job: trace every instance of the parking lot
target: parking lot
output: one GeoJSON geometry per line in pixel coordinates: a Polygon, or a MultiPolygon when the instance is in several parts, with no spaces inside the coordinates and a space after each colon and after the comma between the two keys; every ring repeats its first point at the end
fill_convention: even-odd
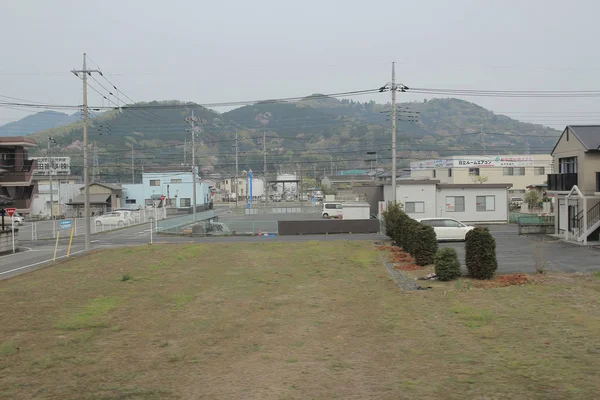
{"type": "MultiPolygon", "coordinates": [[[[518,236],[516,225],[493,225],[488,227],[496,240],[498,267],[498,273],[514,273],[518,272],[529,273],[535,273],[536,262],[540,264],[545,264],[545,269],[549,271],[578,272],[588,272],[600,269],[600,249],[575,245],[552,239],[543,239],[542,235],[518,236]]],[[[440,243],[440,247],[450,247],[456,249],[464,269],[464,242],[448,242],[440,243]]]]}

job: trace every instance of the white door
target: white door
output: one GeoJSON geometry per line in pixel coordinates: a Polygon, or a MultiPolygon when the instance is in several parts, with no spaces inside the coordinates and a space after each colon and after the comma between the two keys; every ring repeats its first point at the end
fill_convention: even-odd
{"type": "Polygon", "coordinates": [[[566,206],[565,199],[559,199],[559,205],[558,209],[559,217],[559,230],[565,230],[568,225],[568,215],[566,206]]]}
{"type": "Polygon", "coordinates": [[[429,223],[434,229],[438,241],[443,240],[448,240],[448,234],[447,230],[448,230],[445,226],[443,218],[438,220],[430,220],[429,223]]]}

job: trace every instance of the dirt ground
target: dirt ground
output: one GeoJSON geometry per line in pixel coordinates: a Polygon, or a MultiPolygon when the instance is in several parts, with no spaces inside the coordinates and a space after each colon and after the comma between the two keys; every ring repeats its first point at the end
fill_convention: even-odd
{"type": "MultiPolygon", "coordinates": [[[[451,399],[592,399],[600,392],[600,274],[550,274],[534,283],[505,287],[480,288],[459,282],[431,282],[432,290],[402,294],[381,263],[382,253],[370,242],[302,243],[271,243],[144,246],[99,252],[0,283],[0,399],[451,399]]],[[[427,269],[409,273],[425,274],[427,269]]]]}

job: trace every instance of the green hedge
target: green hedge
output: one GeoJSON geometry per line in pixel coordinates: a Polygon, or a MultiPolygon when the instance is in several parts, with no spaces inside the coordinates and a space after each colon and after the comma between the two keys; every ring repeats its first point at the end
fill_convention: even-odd
{"type": "Polygon", "coordinates": [[[469,275],[470,276],[477,279],[491,279],[494,275],[497,269],[496,248],[495,240],[487,228],[483,228],[477,227],[466,234],[465,250],[466,254],[465,259],[469,275]]]}
{"type": "Polygon", "coordinates": [[[436,253],[435,260],[435,273],[440,281],[449,281],[457,278],[461,276],[460,265],[456,250],[452,248],[442,248],[436,253]]]}
{"type": "Polygon", "coordinates": [[[402,209],[401,205],[394,205],[390,204],[387,209],[383,214],[385,225],[386,235],[393,239],[396,245],[414,257],[418,265],[428,265],[433,263],[438,246],[434,229],[430,226],[426,226],[409,217],[402,209]]]}
{"type": "Polygon", "coordinates": [[[438,245],[436,235],[433,227],[424,225],[417,222],[413,232],[413,242],[412,246],[415,259],[417,265],[422,266],[433,264],[435,260],[435,256],[438,249],[438,245]]]}

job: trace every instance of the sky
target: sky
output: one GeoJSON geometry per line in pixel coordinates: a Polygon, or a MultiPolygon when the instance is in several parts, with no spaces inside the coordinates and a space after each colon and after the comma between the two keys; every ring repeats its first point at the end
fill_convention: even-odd
{"type": "MultiPolygon", "coordinates": [[[[29,0],[25,1],[5,1],[0,12],[0,95],[53,104],[81,104],[81,81],[68,71],[82,68],[82,53],[89,54],[89,67],[101,69],[124,93],[135,101],[180,100],[208,103],[300,96],[316,93],[331,93],[377,88],[390,81],[391,62],[396,61],[397,80],[409,87],[506,90],[600,90],[600,53],[598,49],[600,1],[524,0],[487,1],[475,0],[367,1],[345,0],[296,1],[268,0],[215,2],[191,0],[107,0],[100,2],[29,0]]],[[[540,123],[559,129],[567,124],[600,122],[600,98],[522,98],[460,97],[516,119],[540,123]]],[[[29,115],[28,111],[0,107],[0,125],[29,115]]],[[[354,97],[362,101],[388,102],[390,93],[354,97]]],[[[425,96],[408,92],[398,95],[398,101],[421,101],[425,96]]],[[[101,97],[90,90],[90,105],[102,105],[101,97]]]]}

